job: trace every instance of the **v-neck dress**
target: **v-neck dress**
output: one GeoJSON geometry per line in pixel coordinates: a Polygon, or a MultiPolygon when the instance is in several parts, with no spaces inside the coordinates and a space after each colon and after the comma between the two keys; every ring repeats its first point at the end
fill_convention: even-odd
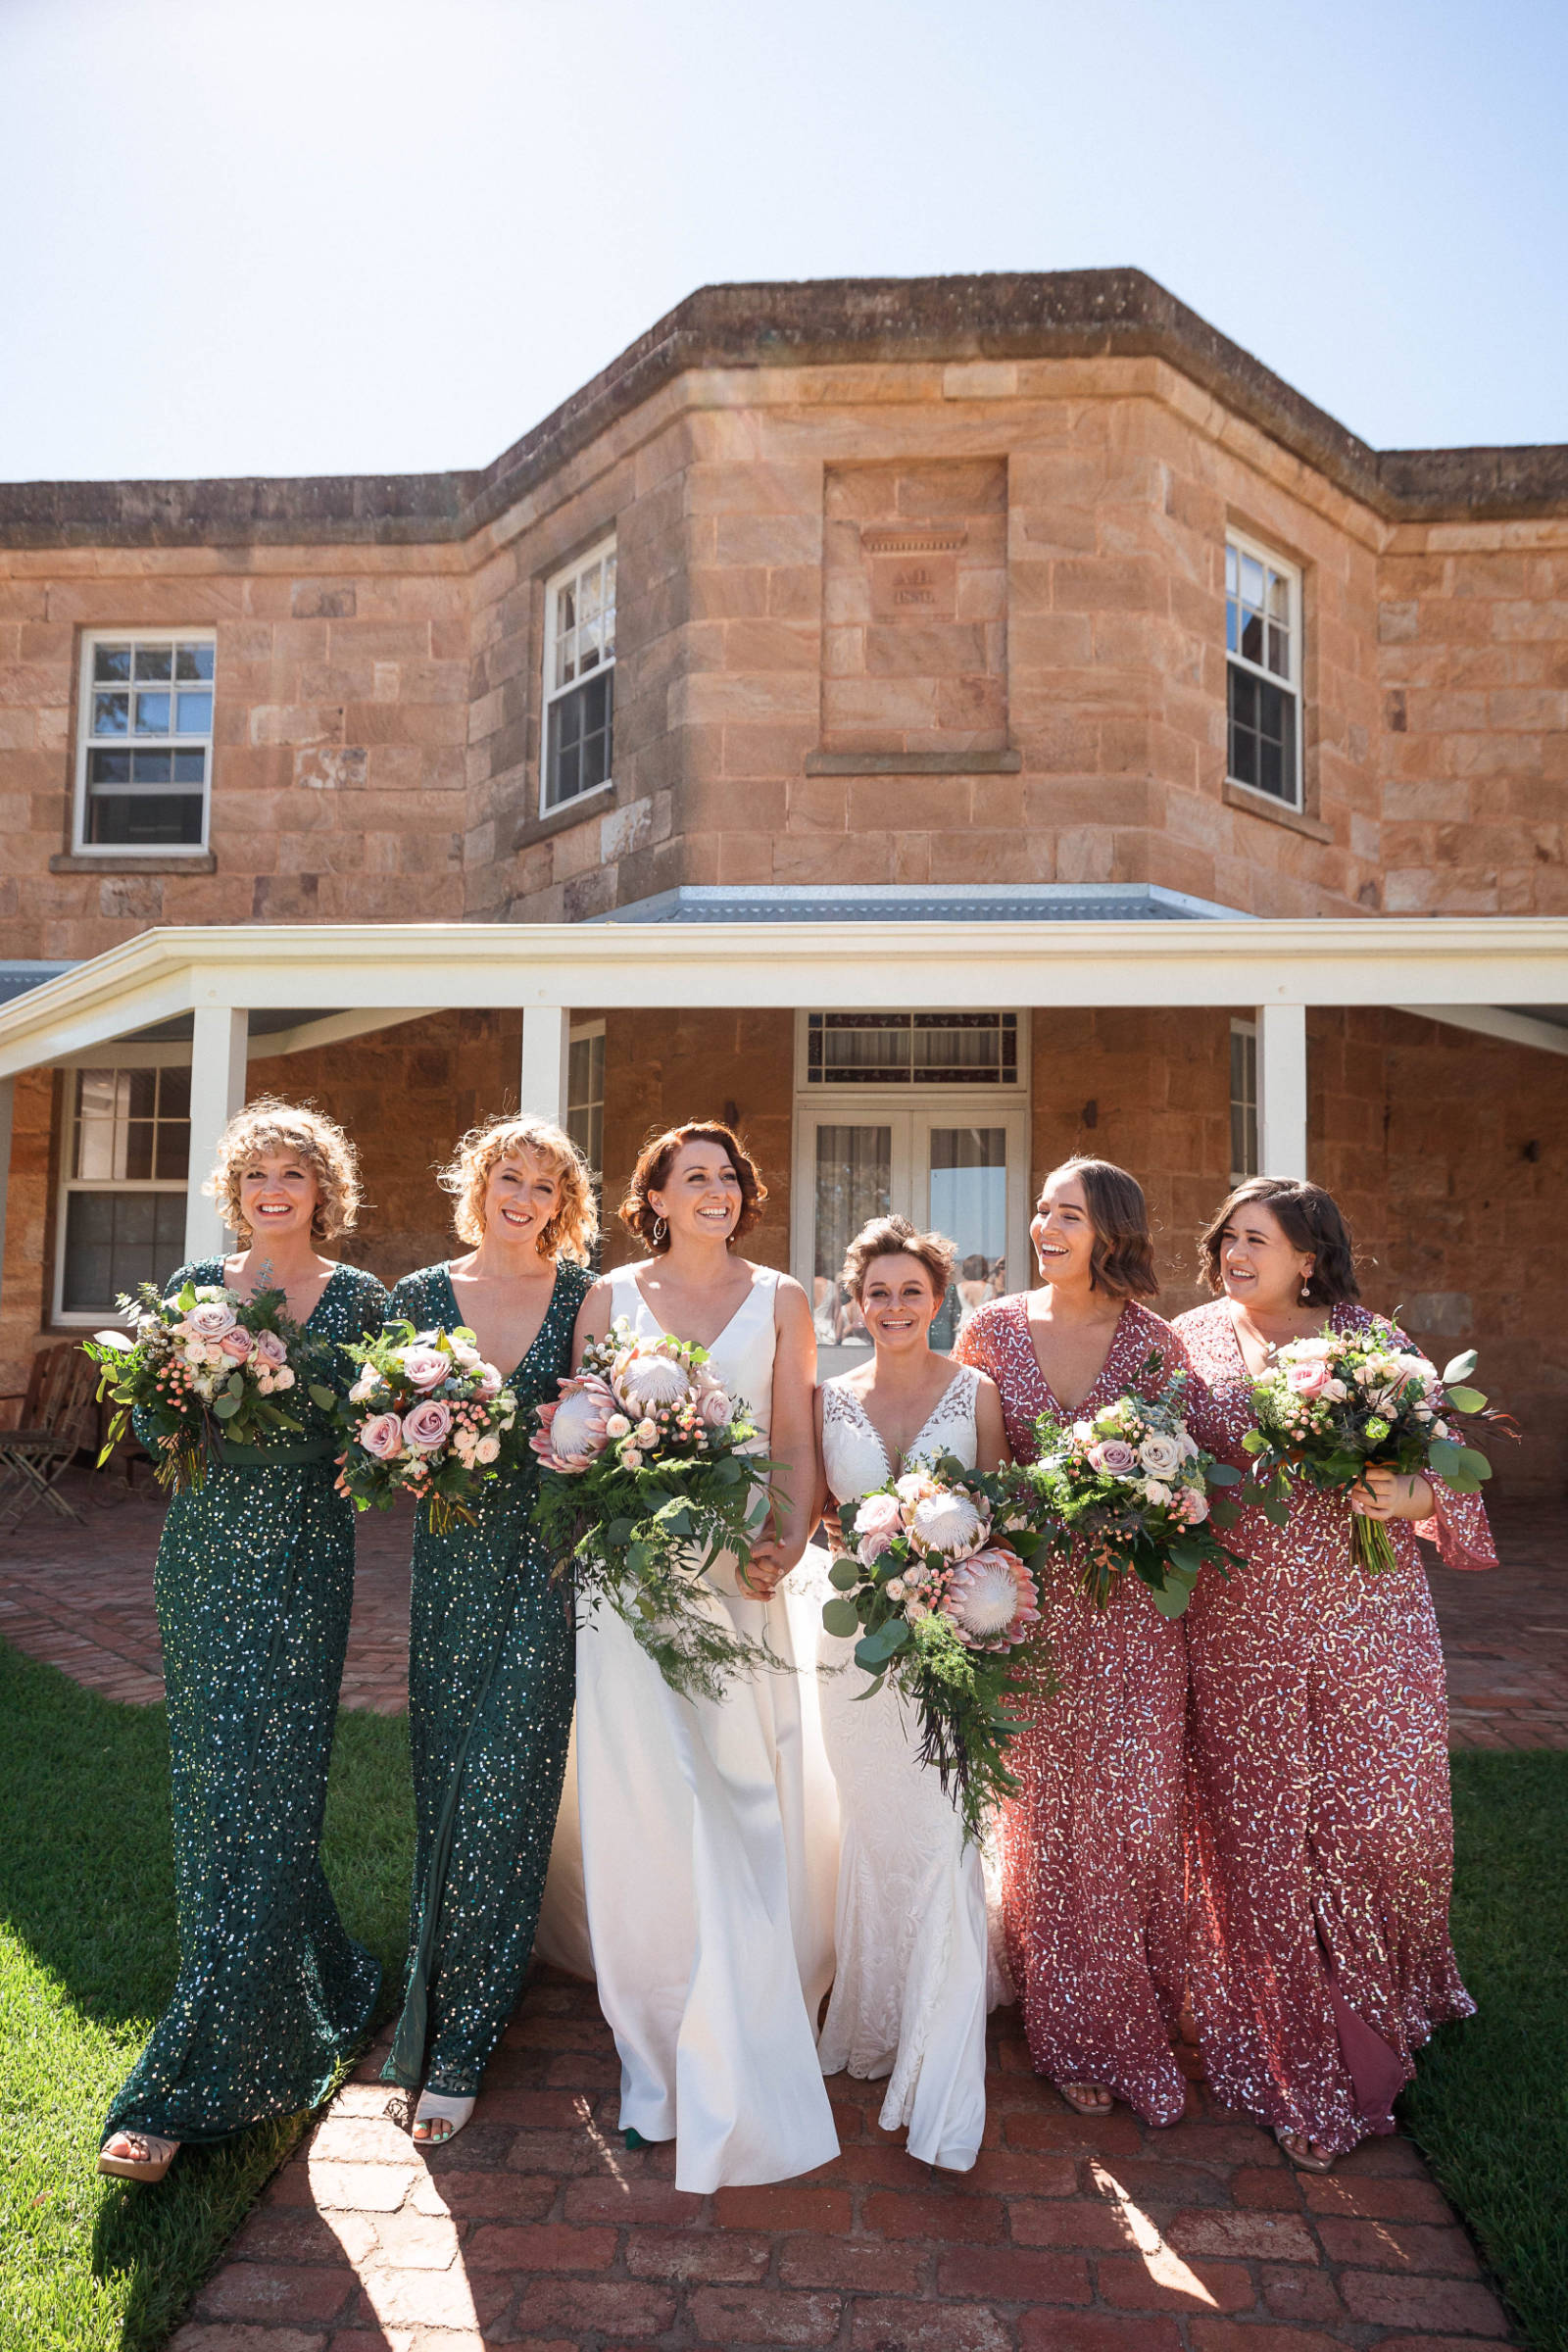
{"type": "MultiPolygon", "coordinates": [[[[172,1496],[158,1548],[154,1594],[165,1666],[180,1968],[171,2002],[109,2114],[104,2139],[124,2129],[186,2142],[215,2142],[247,2126],[308,2110],[323,2098],[368,2027],[381,1977],[377,1962],[345,1933],[319,1863],[319,1839],[354,1587],[354,1509],[335,1490],[337,1445],[325,1414],[294,1391],[302,1433],[259,1449],[248,1465],[213,1464],[202,1487],[172,1496]]],[[[306,1323],[312,1337],[349,1344],[381,1325],[387,1294],[371,1274],[339,1263],[306,1323]]],[[[223,1259],[183,1264],[163,1288],[225,1283],[223,1259]]],[[[346,1392],[355,1368],[341,1356],[327,1381],[346,1392]]]]}
{"type": "MultiPolygon", "coordinates": [[[[835,1916],[836,1977],[818,2046],[822,2072],[889,2082],[878,2121],[883,2132],[907,2128],[908,2154],[957,2172],[973,2168],[985,2127],[986,2012],[1001,1989],[990,1964],[985,1857],[966,1836],[961,1815],[934,1770],[919,1760],[920,1724],[893,1689],[866,1699],[867,1676],[854,1664],[855,1639],[818,1636],[819,1696],[825,1744],[838,1790],[842,1838],[835,1916]]],[[[822,1384],[822,1451],[827,1485],[835,1502],[853,1503],[896,1475],[883,1443],[854,1389],[842,1378],[822,1384]]],[[[977,1460],[976,1373],[957,1365],[948,1387],[906,1451],[901,1470],[951,1454],[971,1469],[977,1460]]],[[[827,1597],[824,1555],[817,1583],[827,1597]]]]}
{"type": "MultiPolygon", "coordinates": [[[[473,2096],[517,2001],[531,1953],[565,1763],[574,1689],[570,1607],[529,1519],[538,1492],[537,1459],[520,1446],[475,1504],[478,1523],[434,1533],[425,1504],[417,1507],[413,1547],[409,1691],[416,1838],[405,1998],[383,2079],[458,2096],[473,2096]]],[[[540,1330],[510,1382],[518,1397],[520,1430],[532,1429],[534,1405],[553,1398],[569,1365],[575,1316],[594,1276],[564,1257],[540,1330]]],[[[405,1318],[420,1331],[464,1325],[446,1262],[404,1276],[392,1296],[387,1319],[405,1318]]]]}
{"type": "MultiPolygon", "coordinates": [[[[1036,2071],[1056,2082],[1101,2082],[1152,2124],[1174,2124],[1184,2112],[1186,2087],[1171,2042],[1184,2004],[1186,1952],[1183,1795],[1187,1657],[1183,1621],[1162,1618],[1144,1585],[1125,1577],[1103,1610],[1083,1597],[1075,1559],[1041,1578],[1043,1629],[1059,1688],[1054,1696],[1030,1703],[1010,1759],[1021,1788],[1004,1812],[1004,1916],[1007,1953],[1036,2071]]],[[[956,1352],[998,1384],[1013,1458],[1036,1459],[1035,1418],[1050,1409],[1071,1423],[1126,1393],[1156,1396],[1188,1356],[1173,1328],[1133,1299],[1123,1306],[1102,1370],[1082,1403],[1070,1414],[1051,1395],[1036,1354],[1022,1295],[982,1305],[961,1336],[956,1352]]]]}
{"type": "MultiPolygon", "coordinates": [[[[1371,1577],[1352,1560],[1348,1500],[1301,1485],[1282,1529],[1250,1507],[1229,1539],[1247,1561],[1228,1582],[1200,1578],[1186,1618],[1192,1669],[1191,1832],[1203,1907],[1194,1949],[1193,2000],[1211,2088],[1222,2103],[1342,2154],[1368,2133],[1394,2130],[1391,2100],[1413,2071],[1412,2056],[1436,2024],[1473,2013],[1449,1940],[1447,1915],[1452,1870],[1445,1677],[1440,1637],[1415,1525],[1388,1523],[1397,1567],[1371,1577]]],[[[1251,1382],[1225,1299],[1183,1314],[1176,1325],[1212,1398],[1215,1449],[1245,1466],[1244,1436],[1253,1423],[1251,1382]]],[[[1449,1568],[1495,1564],[1483,1503],[1435,1484],[1437,1518],[1421,1527],[1449,1568]]],[[[1335,1330],[1365,1329],[1372,1317],[1348,1301],[1333,1308],[1335,1330]]]]}

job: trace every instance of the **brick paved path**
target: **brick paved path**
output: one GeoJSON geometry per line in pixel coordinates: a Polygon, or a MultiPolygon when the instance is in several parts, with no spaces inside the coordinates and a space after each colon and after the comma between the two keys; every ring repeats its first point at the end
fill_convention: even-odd
{"type": "MultiPolygon", "coordinates": [[[[1030,2070],[1012,2011],[994,2020],[987,2143],[975,2172],[959,2180],[932,2174],[876,2128],[876,2087],[835,2081],[841,2160],[799,2182],[698,2199],[673,2190],[668,2151],[625,2152],[614,2129],[614,2050],[590,1990],[544,1971],[530,1987],[490,2070],[474,2122],[450,2150],[422,2159],[393,2120],[370,2058],[271,2184],[173,2339],[172,2352],[738,2352],[787,2346],[883,2352],[1456,2352],[1512,2339],[1461,2230],[1406,2140],[1371,2141],[1323,2179],[1298,2176],[1252,2125],[1210,2109],[1200,2085],[1174,2130],[1147,2131],[1123,2109],[1098,2125],[1078,2120],[1030,2070]]],[[[1458,1746],[1568,1746],[1568,1614],[1563,1513],[1543,1505],[1500,1512],[1503,1570],[1482,1578],[1436,1572],[1458,1746]]],[[[161,1694],[150,1583],[160,1507],[139,1495],[69,1529],[35,1516],[0,1546],[0,1634],[110,1695],[146,1701],[161,1694]]],[[[406,1522],[391,1514],[364,1520],[345,1702],[390,1712],[402,1707],[408,1591],[406,1522]]]]}

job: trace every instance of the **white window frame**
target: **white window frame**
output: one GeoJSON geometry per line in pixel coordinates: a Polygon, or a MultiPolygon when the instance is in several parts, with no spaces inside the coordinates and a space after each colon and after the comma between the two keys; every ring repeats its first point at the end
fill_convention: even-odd
{"type": "Polygon", "coordinates": [[[65,1329],[102,1326],[115,1320],[115,1301],[93,1308],[67,1309],[64,1302],[71,1197],[79,1194],[155,1194],[188,1196],[190,1178],[96,1179],[75,1177],[77,1107],[82,1073],[90,1068],[119,1071],[188,1066],[189,1048],[156,1051],[133,1062],[120,1058],[112,1046],[101,1059],[88,1053],[65,1068],[60,1159],[61,1173],[57,1189],[53,1276],[51,1294],[51,1326],[65,1329]]]}
{"type": "MultiPolygon", "coordinates": [[[[1250,1113],[1252,1129],[1254,1163],[1258,1155],[1259,1146],[1256,1054],[1257,1050],[1257,1023],[1253,1020],[1232,1019],[1229,1026],[1228,1041],[1229,1067],[1227,1072],[1229,1114],[1228,1144],[1234,1144],[1235,1115],[1238,1108],[1250,1113]],[[1251,1062],[1252,1089],[1250,1102],[1245,1092],[1237,1094],[1235,1080],[1235,1049],[1229,1041],[1239,1039],[1250,1042],[1252,1048],[1251,1062]]],[[[1232,1189],[1259,1172],[1256,1165],[1250,1169],[1236,1166],[1233,1151],[1230,1180],[1232,1189]]]]}
{"type": "MultiPolygon", "coordinates": [[[[584,1103],[573,1102],[569,1091],[569,1047],[606,1038],[607,1023],[603,1018],[570,1024],[568,1041],[568,1089],[566,1112],[568,1127],[573,1111],[599,1109],[601,1116],[601,1151],[599,1163],[589,1160],[595,1175],[602,1183],[603,1174],[602,1135],[606,1094],[602,1091],[596,1101],[591,1098],[584,1103]]],[[[603,1087],[606,1073],[601,1063],[601,1082],[603,1087]]]]}
{"type": "MultiPolygon", "coordinates": [[[[216,632],[211,626],[150,627],[137,624],[120,628],[102,627],[81,632],[78,684],[75,774],[71,854],[89,858],[196,858],[208,856],[216,749],[216,726],[201,738],[172,736],[143,744],[142,748],[204,749],[207,754],[200,841],[195,843],[95,843],[86,839],[88,805],[87,768],[91,750],[109,746],[91,735],[94,658],[99,646],[110,644],[151,645],[205,644],[215,648],[212,687],[215,722],[217,703],[216,632]]],[[[135,751],[136,737],[126,736],[123,748],[135,751]]]]}
{"type": "Polygon", "coordinates": [[[1302,569],[1283,554],[1238,529],[1228,527],[1225,534],[1226,551],[1233,549],[1273,570],[1288,583],[1290,611],[1289,627],[1290,673],[1287,677],[1229,649],[1228,638],[1225,647],[1227,668],[1226,707],[1226,776],[1235,789],[1252,794],[1264,804],[1301,813],[1305,804],[1303,703],[1302,685],[1304,602],[1302,569]],[[1232,663],[1262,682],[1289,693],[1294,703],[1293,765],[1295,780],[1295,798],[1287,799],[1230,773],[1229,667],[1232,663]]]}
{"type": "MultiPolygon", "coordinates": [[[[556,703],[580,690],[585,681],[581,675],[559,687],[553,683],[557,639],[557,592],[576,580],[591,565],[617,554],[617,537],[613,529],[545,581],[544,609],[538,808],[541,818],[574,811],[614,789],[614,714],[612,710],[611,776],[571,797],[552,804],[548,797],[550,716],[556,703]]],[[[613,672],[617,659],[612,652],[590,676],[613,672]]]]}

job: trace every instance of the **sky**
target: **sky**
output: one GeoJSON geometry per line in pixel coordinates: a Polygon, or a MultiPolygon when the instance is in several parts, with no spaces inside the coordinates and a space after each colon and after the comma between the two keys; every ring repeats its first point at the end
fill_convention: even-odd
{"type": "Polygon", "coordinates": [[[689,292],[705,282],[1138,266],[1376,447],[1568,441],[1568,9],[1561,0],[0,0],[0,479],[421,471],[485,465],[689,292]]]}

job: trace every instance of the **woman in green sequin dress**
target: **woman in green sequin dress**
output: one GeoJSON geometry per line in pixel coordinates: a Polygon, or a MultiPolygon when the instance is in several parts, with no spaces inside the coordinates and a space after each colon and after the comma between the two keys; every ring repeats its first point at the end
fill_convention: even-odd
{"type": "MultiPolygon", "coordinates": [[[[160,2180],[180,2142],[216,2142],[247,2126],[318,2105],[367,2030],[379,1986],[379,1965],[344,1932],[318,1855],[354,1584],[353,1507],[335,1489],[337,1441],[324,1414],[296,1388],[290,1396],[304,1433],[209,1467],[205,1485],[172,1496],[159,1547],[154,1585],[167,1689],[180,1967],[172,1998],[108,2116],[99,2170],[133,2179],[160,2180]]],[[[352,1228],[360,1195],[353,1150],[339,1129],[320,1113],[267,1102],[242,1109],[223,1134],[210,1190],[245,1246],[237,1258],[190,1262],[165,1288],[220,1283],[243,1295],[273,1286],[286,1290],[289,1313],[317,1339],[350,1343],[382,1323],[388,1295],[370,1274],[318,1256],[317,1245],[352,1228]]],[[[344,1357],[329,1378],[346,1389],[353,1369],[344,1357]]]]}
{"type": "Polygon", "coordinates": [[[574,1642],[569,1604],[530,1525],[539,1472],[526,1445],[536,1403],[552,1398],[568,1370],[575,1314],[594,1277],[581,1261],[598,1226],[588,1170],[566,1135],[538,1119],[499,1121],[466,1137],[441,1181],[459,1197],[454,1223],[471,1254],[405,1276],[393,1293],[391,1311],[422,1331],[466,1326],[519,1397],[513,1457],[476,1503],[477,1524],[432,1533],[427,1506],[419,1506],[414,1543],[410,1664],[410,1722],[417,1834],[406,1999],[383,2079],[412,2088],[425,2081],[412,2129],[416,2143],[443,2144],[468,2120],[484,2070],[515,2005],[529,1961],[565,1767],[574,1690],[574,1642]]]}

